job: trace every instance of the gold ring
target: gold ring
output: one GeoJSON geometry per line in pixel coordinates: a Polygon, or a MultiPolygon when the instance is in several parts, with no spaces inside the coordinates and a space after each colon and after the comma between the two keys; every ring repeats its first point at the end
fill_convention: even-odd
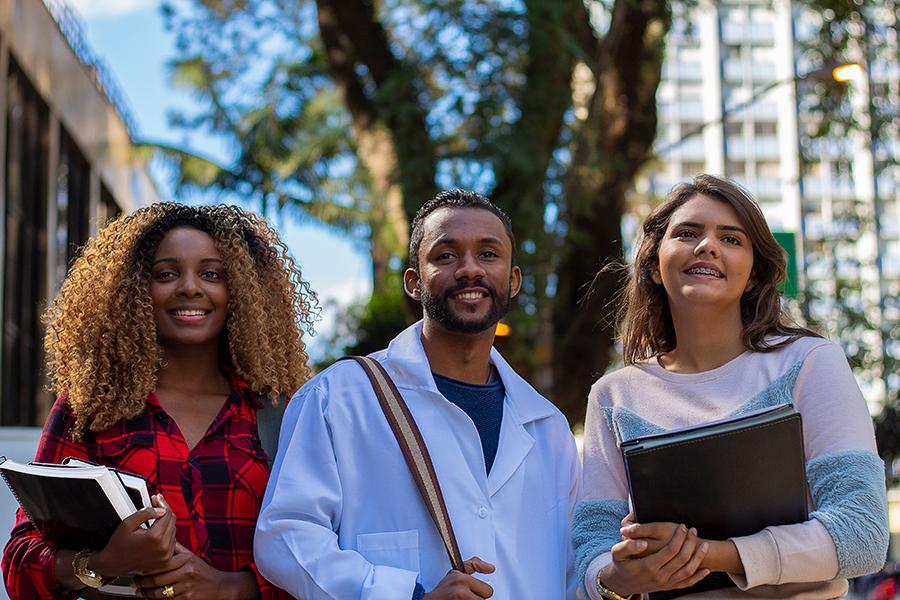
{"type": "Polygon", "coordinates": [[[162,590],[162,595],[166,598],[172,599],[175,596],[174,587],[173,585],[165,585],[162,590]]]}

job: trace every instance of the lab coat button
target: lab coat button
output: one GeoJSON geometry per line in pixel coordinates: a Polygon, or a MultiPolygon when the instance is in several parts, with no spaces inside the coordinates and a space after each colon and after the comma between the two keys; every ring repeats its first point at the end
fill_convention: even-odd
{"type": "Polygon", "coordinates": [[[486,507],[481,505],[478,509],[477,513],[479,517],[483,519],[487,517],[488,515],[488,511],[486,507]]]}

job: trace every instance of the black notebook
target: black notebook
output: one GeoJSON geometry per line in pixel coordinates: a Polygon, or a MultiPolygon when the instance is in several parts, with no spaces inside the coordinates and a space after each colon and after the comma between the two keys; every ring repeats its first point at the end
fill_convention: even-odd
{"type": "Polygon", "coordinates": [[[19,463],[0,457],[0,473],[31,522],[48,538],[60,547],[72,549],[102,549],[121,521],[141,508],[151,506],[145,482],[142,478],[118,472],[105,466],[69,459],[69,464],[19,463]]]}
{"type": "MultiPolygon", "coordinates": [[[[674,522],[696,527],[701,538],[720,540],[757,533],[765,527],[803,522],[808,519],[807,490],[801,416],[788,404],[734,418],[627,441],[621,444],[635,519],[639,522],[674,522]]],[[[651,600],[672,598],[686,594],[733,586],[731,579],[723,573],[713,573],[692,588],[651,593],[651,600]]]]}

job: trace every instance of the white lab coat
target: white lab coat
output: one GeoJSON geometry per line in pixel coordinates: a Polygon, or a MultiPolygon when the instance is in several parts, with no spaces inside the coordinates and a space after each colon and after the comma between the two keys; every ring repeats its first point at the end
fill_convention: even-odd
{"type": "MultiPolygon", "coordinates": [[[[416,580],[429,592],[450,570],[450,561],[364,371],[352,361],[340,361],[311,380],[294,396],[284,416],[278,452],[258,520],[254,544],[255,561],[263,576],[301,600],[411,600],[416,580]]],[[[572,513],[580,488],[580,466],[573,437],[562,414],[514,372],[495,349],[490,356],[506,388],[499,446],[489,477],[486,473],[482,449],[475,425],[462,410],[444,398],[436,388],[420,338],[421,321],[401,333],[386,349],[373,354],[391,375],[418,424],[434,464],[463,558],[477,556],[497,566],[494,574],[477,576],[492,585],[496,600],[562,600],[576,597],[570,530],[572,513]]]]}

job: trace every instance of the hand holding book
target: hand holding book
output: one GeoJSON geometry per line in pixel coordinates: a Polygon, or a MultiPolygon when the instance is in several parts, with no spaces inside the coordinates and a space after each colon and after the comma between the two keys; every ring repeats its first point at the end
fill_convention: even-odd
{"type": "Polygon", "coordinates": [[[625,537],[611,548],[612,562],[598,573],[603,586],[616,591],[619,595],[626,596],[635,593],[668,589],[680,589],[692,586],[709,574],[708,570],[701,567],[709,545],[698,538],[696,530],[672,523],[658,523],[658,536],[666,536],[664,543],[660,540],[636,539],[625,537]]]}
{"type": "Polygon", "coordinates": [[[134,573],[152,572],[159,569],[171,559],[175,546],[175,529],[176,521],[174,513],[160,494],[151,497],[152,507],[143,509],[124,519],[114,532],[106,546],[93,556],[91,565],[100,575],[119,576],[134,573]],[[145,528],[140,525],[151,519],[156,519],[152,527],[145,528]]]}

